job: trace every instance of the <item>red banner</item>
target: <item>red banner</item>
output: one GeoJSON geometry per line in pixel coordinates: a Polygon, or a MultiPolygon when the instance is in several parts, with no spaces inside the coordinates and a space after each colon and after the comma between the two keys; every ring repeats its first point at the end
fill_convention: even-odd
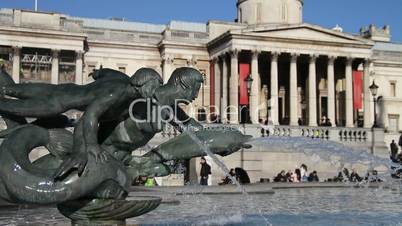
{"type": "Polygon", "coordinates": [[[239,83],[240,87],[239,94],[240,94],[239,103],[241,105],[248,105],[249,103],[247,91],[247,85],[245,81],[245,80],[250,73],[250,64],[242,64],[242,62],[239,66],[240,71],[239,72],[239,83]]]}
{"type": "Polygon", "coordinates": [[[363,91],[363,79],[362,81],[363,76],[363,72],[361,71],[353,71],[353,90],[354,94],[353,96],[354,106],[354,110],[357,110],[362,109],[363,105],[363,97],[362,99],[363,91]]]}
{"type": "Polygon", "coordinates": [[[215,112],[215,109],[212,107],[215,106],[215,70],[214,63],[212,62],[210,62],[210,107],[211,105],[210,110],[211,112],[215,112]]]}

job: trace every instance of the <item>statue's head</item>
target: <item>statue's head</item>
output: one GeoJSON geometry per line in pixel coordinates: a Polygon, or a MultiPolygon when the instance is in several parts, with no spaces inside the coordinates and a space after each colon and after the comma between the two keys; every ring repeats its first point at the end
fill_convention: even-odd
{"type": "Polygon", "coordinates": [[[176,89],[175,96],[176,99],[181,99],[190,102],[196,99],[201,86],[203,82],[203,77],[201,73],[197,70],[193,68],[186,67],[182,67],[175,70],[172,74],[170,78],[167,83],[167,86],[175,87],[173,88],[176,89]]]}
{"type": "Polygon", "coordinates": [[[131,82],[137,89],[143,98],[152,98],[156,88],[160,87],[163,83],[161,77],[158,72],[157,73],[154,69],[148,68],[142,68],[138,70],[137,70],[135,74],[130,78],[131,82]]]}

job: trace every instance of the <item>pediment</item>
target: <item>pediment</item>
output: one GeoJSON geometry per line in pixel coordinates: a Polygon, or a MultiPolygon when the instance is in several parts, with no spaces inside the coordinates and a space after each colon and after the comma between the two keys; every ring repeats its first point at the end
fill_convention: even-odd
{"type": "Polygon", "coordinates": [[[347,43],[352,44],[357,43],[362,44],[366,44],[370,41],[358,37],[341,32],[334,31],[316,26],[308,25],[303,24],[303,25],[283,27],[269,28],[262,28],[246,29],[242,31],[242,34],[257,36],[287,39],[303,40],[316,41],[336,43],[347,43]]]}

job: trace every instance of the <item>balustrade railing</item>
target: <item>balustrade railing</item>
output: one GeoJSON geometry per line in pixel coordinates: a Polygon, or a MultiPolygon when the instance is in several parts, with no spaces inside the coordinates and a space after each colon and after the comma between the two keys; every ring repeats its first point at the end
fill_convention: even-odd
{"type": "MultiPolygon", "coordinates": [[[[340,142],[353,145],[370,145],[372,138],[372,132],[370,129],[358,128],[330,127],[317,127],[295,126],[265,126],[253,124],[238,125],[226,124],[204,124],[204,129],[220,129],[224,130],[231,129],[237,129],[248,135],[252,135],[254,138],[278,136],[285,137],[307,137],[313,139],[320,139],[340,142]]],[[[177,136],[179,133],[172,125],[165,125],[161,134],[165,138],[169,138],[177,136]]]]}

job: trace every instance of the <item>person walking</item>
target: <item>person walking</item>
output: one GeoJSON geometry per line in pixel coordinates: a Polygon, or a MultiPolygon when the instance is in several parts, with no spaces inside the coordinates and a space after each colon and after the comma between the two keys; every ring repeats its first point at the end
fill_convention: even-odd
{"type": "Polygon", "coordinates": [[[207,163],[205,158],[203,157],[201,157],[201,161],[200,162],[201,166],[200,175],[201,179],[200,180],[200,185],[207,186],[208,186],[208,178],[211,173],[211,168],[209,164],[207,163]]]}

